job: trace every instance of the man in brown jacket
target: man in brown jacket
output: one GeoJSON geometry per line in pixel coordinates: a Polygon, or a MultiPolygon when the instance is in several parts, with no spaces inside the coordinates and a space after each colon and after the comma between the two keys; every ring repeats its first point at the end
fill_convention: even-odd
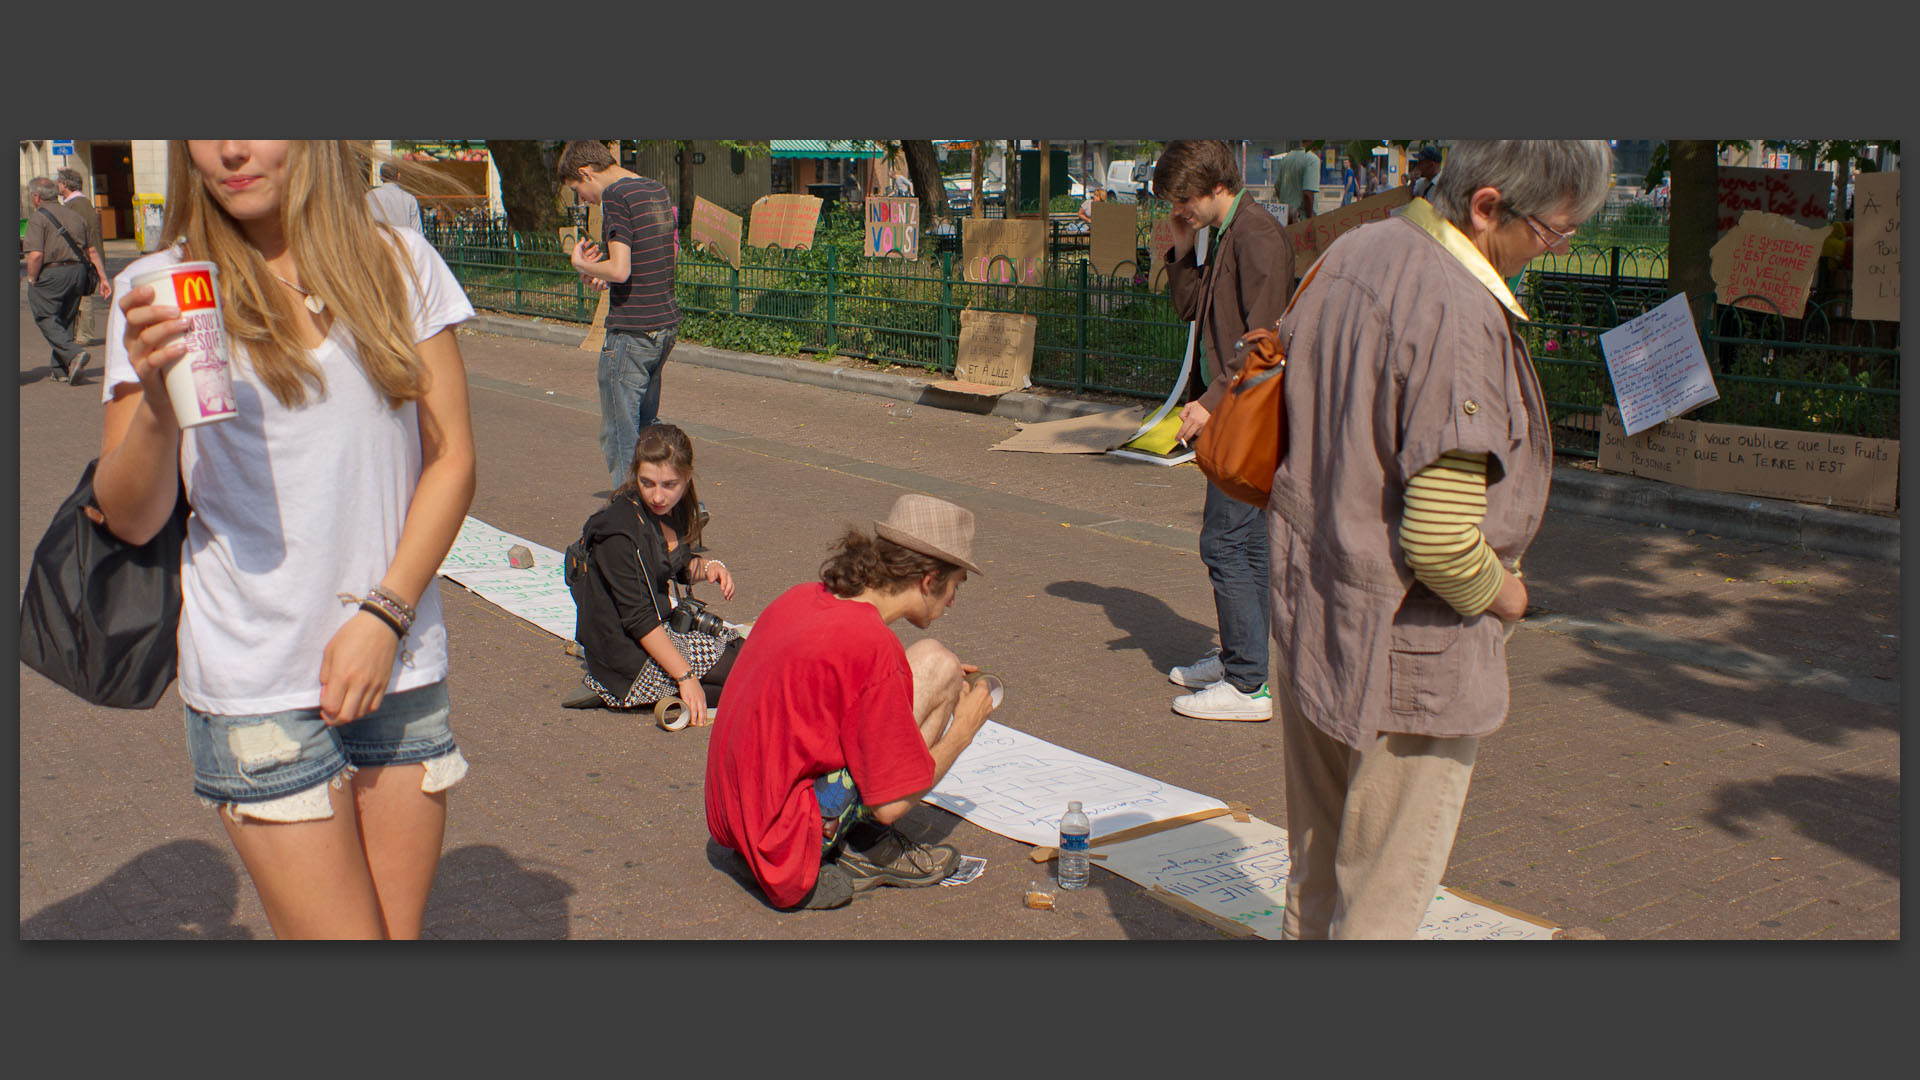
{"type": "MultiPolygon", "coordinates": [[[[26,260],[26,279],[31,316],[52,348],[50,365],[55,379],[77,384],[92,356],[75,341],[71,330],[80,301],[87,291],[85,283],[87,261],[100,270],[99,252],[84,239],[87,231],[84,219],[57,200],[57,185],[47,177],[34,177],[28,184],[31,206],[22,245],[26,260]]],[[[111,294],[111,284],[103,275],[96,291],[104,298],[111,294]]]]}
{"type": "Polygon", "coordinates": [[[1542,521],[1551,477],[1552,449],[1543,393],[1517,326],[1528,318],[1504,282],[1545,251],[1563,251],[1577,227],[1604,203],[1612,162],[1605,140],[1455,142],[1433,202],[1418,198],[1400,215],[1337,238],[1277,333],[1286,352],[1287,442],[1266,513],[1274,568],[1273,620],[1291,864],[1282,934],[1290,938],[1410,938],[1440,883],[1460,819],[1479,739],[1503,723],[1509,705],[1505,639],[1527,607],[1518,565],[1542,521]]]}
{"type": "MultiPolygon", "coordinates": [[[[86,237],[76,236],[83,246],[93,248],[97,258],[103,258],[104,249],[99,210],[84,192],[84,178],[77,169],[63,168],[56,173],[55,180],[59,201],[83,220],[87,228],[86,237]]],[[[72,329],[73,337],[82,344],[91,342],[97,329],[102,329],[104,304],[97,304],[91,294],[82,299],[72,329]]],[[[96,263],[96,272],[107,288],[98,293],[103,299],[111,294],[111,285],[103,263],[96,263]]]]}
{"type": "MultiPolygon", "coordinates": [[[[1181,318],[1198,321],[1205,362],[1197,366],[1189,387],[1198,393],[1181,410],[1178,437],[1188,443],[1205,427],[1242,362],[1234,344],[1251,328],[1271,328],[1284,312],[1294,278],[1291,246],[1273,216],[1246,195],[1231,148],[1220,140],[1177,140],[1168,144],[1155,163],[1153,192],[1172,204],[1173,245],[1166,257],[1170,294],[1181,318]],[[1200,230],[1211,230],[1204,265],[1199,256],[1200,230]]],[[[1172,707],[1181,714],[1210,720],[1263,721],[1272,717],[1272,698],[1268,685],[1268,546],[1259,509],[1236,500],[1209,482],[1203,508],[1200,553],[1212,580],[1221,644],[1216,653],[1170,671],[1170,681],[1194,691],[1176,698],[1172,707]]]]}

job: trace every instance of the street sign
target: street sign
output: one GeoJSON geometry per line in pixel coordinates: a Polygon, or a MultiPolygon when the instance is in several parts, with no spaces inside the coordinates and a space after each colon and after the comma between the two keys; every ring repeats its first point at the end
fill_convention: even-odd
{"type": "Polygon", "coordinates": [[[73,156],[75,152],[75,140],[51,140],[51,153],[63,156],[73,156]]]}

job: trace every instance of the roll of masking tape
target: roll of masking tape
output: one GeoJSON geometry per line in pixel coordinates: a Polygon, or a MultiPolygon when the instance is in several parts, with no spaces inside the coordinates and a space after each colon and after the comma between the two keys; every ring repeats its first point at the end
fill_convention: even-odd
{"type": "Polygon", "coordinates": [[[1004,696],[1004,683],[998,676],[988,673],[982,672],[975,675],[973,682],[977,685],[985,685],[989,690],[991,705],[997,709],[1000,705],[1004,696]]]}
{"type": "Polygon", "coordinates": [[[667,731],[674,732],[685,728],[691,723],[691,714],[684,703],[678,697],[665,699],[655,702],[653,710],[658,726],[667,731]]]}

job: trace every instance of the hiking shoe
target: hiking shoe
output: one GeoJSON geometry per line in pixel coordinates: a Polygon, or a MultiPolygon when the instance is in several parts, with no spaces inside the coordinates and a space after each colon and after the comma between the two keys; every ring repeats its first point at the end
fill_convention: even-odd
{"type": "Polygon", "coordinates": [[[883,885],[910,888],[934,885],[958,868],[960,853],[950,845],[926,845],[912,840],[895,828],[863,823],[851,829],[845,846],[835,862],[847,875],[855,891],[862,891],[883,885]]]}
{"type": "Polygon", "coordinates": [[[83,350],[77,354],[73,363],[66,372],[66,381],[71,385],[78,385],[82,375],[91,360],[90,353],[83,350]]]}
{"type": "Polygon", "coordinates": [[[1272,699],[1269,686],[1264,683],[1251,694],[1243,692],[1223,680],[1202,690],[1175,698],[1172,706],[1174,711],[1187,716],[1211,720],[1240,721],[1265,721],[1271,719],[1273,711],[1272,699]]]}
{"type": "Polygon", "coordinates": [[[1220,650],[1216,648],[1203,658],[1190,665],[1173,667],[1167,675],[1172,683],[1191,689],[1203,689],[1223,680],[1225,676],[1224,665],[1220,658],[1220,650]]]}
{"type": "Polygon", "coordinates": [[[796,910],[828,910],[846,906],[852,902],[857,887],[843,868],[835,863],[822,863],[819,868],[816,884],[796,906],[796,910]]]}

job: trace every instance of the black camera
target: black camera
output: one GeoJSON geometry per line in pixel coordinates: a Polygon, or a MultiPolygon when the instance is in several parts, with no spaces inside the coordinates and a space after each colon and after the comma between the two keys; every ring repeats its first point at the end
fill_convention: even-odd
{"type": "Polygon", "coordinates": [[[669,612],[668,623],[671,628],[681,633],[699,633],[714,637],[722,636],[725,632],[725,621],[718,615],[706,610],[706,604],[689,596],[681,598],[676,606],[669,612]]]}

